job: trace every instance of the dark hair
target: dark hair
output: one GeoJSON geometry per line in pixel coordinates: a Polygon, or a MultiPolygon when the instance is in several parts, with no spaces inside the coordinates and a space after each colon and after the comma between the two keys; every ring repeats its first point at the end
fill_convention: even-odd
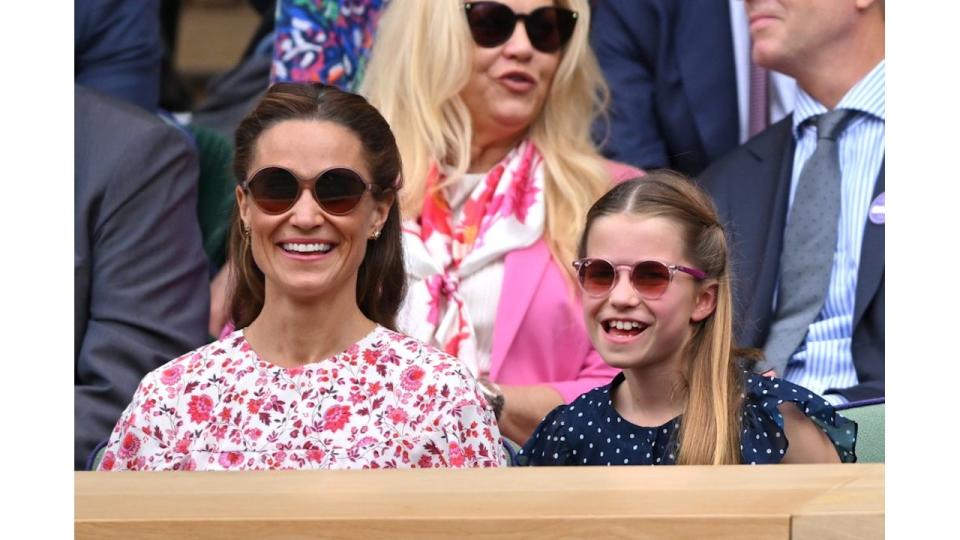
{"type": "MultiPolygon", "coordinates": [[[[401,184],[402,164],[395,138],[388,124],[379,112],[362,97],[319,83],[279,83],[271,86],[252,112],[243,119],[236,131],[234,171],[238,184],[242,184],[247,176],[257,140],[263,132],[277,123],[288,120],[312,120],[333,122],[352,131],[362,143],[364,161],[372,175],[371,182],[382,189],[371,191],[376,200],[384,200],[395,195],[401,184]]],[[[356,297],[359,308],[368,319],[396,331],[395,318],[406,289],[398,200],[395,196],[379,238],[368,240],[365,256],[358,270],[356,297]]],[[[239,209],[235,204],[229,241],[230,257],[234,263],[233,286],[230,312],[237,329],[247,326],[259,315],[264,303],[265,277],[254,261],[248,241],[243,238],[239,209]]]]}
{"type": "Polygon", "coordinates": [[[657,170],[642,177],[620,183],[597,201],[589,210],[578,248],[578,257],[586,257],[587,239],[592,225],[597,218],[614,214],[627,213],[667,218],[681,227],[684,254],[690,263],[706,272],[708,279],[717,283],[716,307],[713,313],[696,324],[684,354],[685,407],[678,437],[680,445],[677,464],[728,464],[740,462],[739,439],[742,380],[737,356],[754,355],[754,351],[733,349],[733,312],[727,241],[712,201],[706,193],[681,174],[667,170],[657,170]]]}

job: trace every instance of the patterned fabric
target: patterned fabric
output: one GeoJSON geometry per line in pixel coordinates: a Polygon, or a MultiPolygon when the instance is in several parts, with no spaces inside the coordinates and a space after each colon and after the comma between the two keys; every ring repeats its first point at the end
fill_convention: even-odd
{"type": "Polygon", "coordinates": [[[277,6],[276,31],[271,78],[272,82],[304,82],[319,81],[349,91],[356,91],[362,79],[380,16],[390,0],[280,0],[277,6]]]}
{"type": "MultiPolygon", "coordinates": [[[[845,397],[830,391],[858,385],[858,379],[851,351],[854,309],[862,244],[875,185],[885,154],[885,60],[881,62],[845,95],[834,109],[855,109],[858,113],[837,140],[841,175],[841,213],[830,281],[825,302],[818,318],[811,324],[806,338],[791,359],[783,376],[789,380],[807,387],[837,404],[846,402],[845,397]]],[[[816,148],[817,138],[815,125],[807,120],[828,111],[826,107],[799,88],[793,119],[794,133],[797,138],[789,203],[792,207],[800,172],[816,148]]]]}
{"type": "Polygon", "coordinates": [[[449,354],[459,357],[473,374],[477,375],[476,334],[462,296],[458,290],[460,281],[505,256],[508,252],[530,246],[542,236],[544,224],[543,183],[543,160],[533,142],[525,141],[512,151],[486,175],[473,191],[458,218],[454,218],[441,187],[445,178],[435,165],[428,171],[427,192],[420,218],[415,222],[404,222],[404,247],[410,287],[403,309],[404,320],[417,322],[404,330],[426,343],[436,344],[449,354]]]}
{"type": "MultiPolygon", "coordinates": [[[[677,449],[676,437],[682,417],[677,417],[659,426],[643,427],[635,425],[620,416],[612,404],[611,390],[626,379],[620,372],[610,384],[595,389],[581,396],[571,404],[559,406],[547,415],[521,450],[518,459],[523,465],[671,465],[676,463],[677,449]]],[[[843,462],[855,462],[856,423],[839,415],[828,402],[804,388],[777,378],[768,378],[744,372],[745,384],[740,452],[744,464],[777,464],[783,459],[788,443],[783,430],[783,418],[776,406],[790,401],[828,435],[843,462]]]]}
{"type": "Polygon", "coordinates": [[[323,361],[294,368],[278,367],[256,356],[240,330],[172,361],[147,375],[114,429],[99,470],[229,470],[442,467],[487,467],[505,464],[501,438],[493,414],[458,361],[409,337],[379,327],[345,351],[323,361]]]}

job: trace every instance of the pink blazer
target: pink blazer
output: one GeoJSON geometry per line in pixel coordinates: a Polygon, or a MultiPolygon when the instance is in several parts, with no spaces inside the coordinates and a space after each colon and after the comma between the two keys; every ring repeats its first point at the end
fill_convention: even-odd
{"type": "MultiPolygon", "coordinates": [[[[563,276],[567,269],[560,269],[552,258],[545,241],[541,240],[527,248],[508,253],[505,258],[503,283],[494,329],[490,371],[491,381],[510,385],[549,384],[559,392],[566,403],[597,386],[609,383],[618,370],[607,365],[593,348],[586,331],[579,294],[574,285],[563,276]]],[[[621,163],[607,162],[614,184],[641,175],[642,171],[621,163]]]]}

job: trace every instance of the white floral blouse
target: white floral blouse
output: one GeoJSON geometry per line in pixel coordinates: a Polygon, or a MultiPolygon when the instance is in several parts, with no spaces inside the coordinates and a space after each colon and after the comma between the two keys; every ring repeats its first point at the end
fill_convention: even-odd
{"type": "Polygon", "coordinates": [[[494,415],[458,360],[414,339],[378,326],[374,331],[342,353],[322,361],[295,368],[281,368],[257,357],[240,330],[168,363],[146,375],[114,429],[99,467],[103,470],[228,470],[425,467],[489,467],[507,464],[494,415]]]}

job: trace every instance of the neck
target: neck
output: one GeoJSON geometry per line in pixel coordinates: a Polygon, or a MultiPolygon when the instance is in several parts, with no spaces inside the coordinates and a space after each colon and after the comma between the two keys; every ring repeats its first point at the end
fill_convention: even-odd
{"type": "Polygon", "coordinates": [[[356,302],[355,294],[348,295],[342,294],[330,301],[304,300],[272,294],[268,283],[263,310],[244,332],[245,337],[258,355],[274,364],[286,367],[293,367],[317,362],[343,351],[364,337],[375,328],[375,323],[364,316],[356,302]]]}
{"type": "Polygon", "coordinates": [[[681,414],[683,410],[683,395],[681,391],[683,379],[678,362],[664,362],[657,365],[624,369],[625,382],[619,386],[613,399],[614,406],[621,415],[632,423],[642,426],[658,426],[681,414]]]}
{"type": "Polygon", "coordinates": [[[869,26],[858,34],[852,35],[840,46],[822,50],[806,60],[795,75],[798,85],[807,93],[829,109],[833,110],[846,94],[876,66],[885,58],[884,31],[883,24],[869,26]]]}
{"type": "Polygon", "coordinates": [[[489,171],[498,163],[514,148],[518,145],[525,135],[525,131],[511,134],[500,134],[493,135],[487,132],[477,131],[472,138],[470,164],[467,173],[481,173],[489,171]]]}

